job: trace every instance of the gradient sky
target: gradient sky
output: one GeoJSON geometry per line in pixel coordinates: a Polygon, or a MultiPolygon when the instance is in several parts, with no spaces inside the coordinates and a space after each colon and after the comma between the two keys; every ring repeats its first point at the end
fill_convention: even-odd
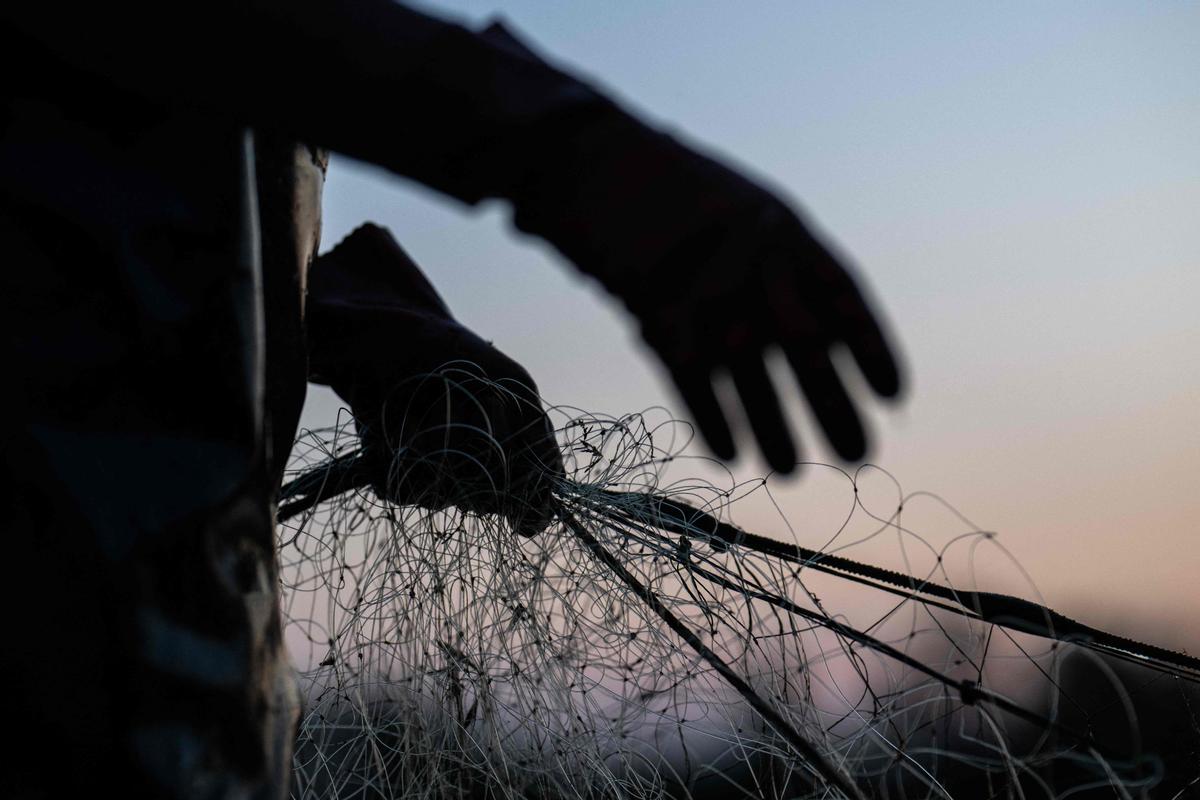
{"type": "MultiPolygon", "coordinates": [[[[853,261],[901,344],[911,375],[911,391],[898,409],[866,403],[877,441],[871,460],[893,473],[908,491],[935,491],[985,529],[994,530],[1046,599],[1069,616],[1200,650],[1200,631],[1180,629],[1200,602],[1200,74],[1200,4],[906,4],[651,2],[460,2],[424,3],[427,10],[479,27],[498,14],[543,53],[593,78],[644,116],[733,161],[792,200],[853,261]]],[[[388,226],[427,272],[458,317],[528,367],[548,400],[612,414],[680,404],[619,307],[543,243],[514,233],[500,204],[471,210],[381,171],[335,156],[326,188],[325,248],[366,219],[388,226]]],[[[811,467],[777,494],[804,544],[824,542],[846,492],[811,467]]],[[[975,581],[983,588],[1032,592],[998,550],[984,548],[974,555],[975,581]]],[[[738,506],[735,521],[763,533],[783,533],[765,497],[738,506]]],[[[937,546],[965,527],[931,511],[912,524],[937,546]]],[[[833,461],[788,387],[807,458],[833,461]]],[[[332,421],[337,399],[322,389],[311,393],[305,424],[332,421]]],[[[901,567],[894,542],[850,553],[901,567]]],[[[763,474],[764,465],[744,454],[734,467],[742,479],[763,474]]]]}

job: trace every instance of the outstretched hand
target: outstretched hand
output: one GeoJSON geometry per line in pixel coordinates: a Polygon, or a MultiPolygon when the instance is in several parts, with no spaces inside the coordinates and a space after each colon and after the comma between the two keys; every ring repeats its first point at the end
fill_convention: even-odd
{"type": "Polygon", "coordinates": [[[726,460],[736,454],[727,416],[714,391],[715,372],[727,371],[765,459],[773,469],[788,473],[800,457],[763,359],[768,349],[777,348],[785,356],[810,408],[832,447],[846,461],[860,460],[867,451],[867,437],[855,405],[830,357],[833,345],[845,344],[873,391],[886,399],[898,395],[901,386],[898,366],[881,328],[851,276],[784,205],[771,201],[735,211],[686,244],[646,279],[632,305],[640,319],[645,340],[660,356],[713,451],[726,460]]]}
{"type": "Polygon", "coordinates": [[[533,535],[551,521],[550,489],[563,468],[551,425],[542,408],[535,383],[524,368],[457,322],[417,267],[383,228],[365,224],[317,261],[310,275],[306,315],[312,380],[330,385],[352,408],[376,492],[396,503],[438,509],[453,505],[471,512],[503,514],[521,534],[533,535]]]}
{"type": "Polygon", "coordinates": [[[868,440],[855,404],[831,358],[831,348],[845,344],[875,394],[895,398],[901,389],[900,367],[879,322],[844,265],[805,228],[798,215],[772,194],[724,166],[615,111],[605,123],[591,122],[532,178],[515,204],[517,226],[551,240],[564,254],[620,298],[640,322],[644,338],[662,360],[710,447],[719,458],[733,458],[736,450],[726,410],[718,399],[713,382],[720,372],[728,372],[758,444],[772,469],[789,472],[798,460],[797,449],[763,359],[770,349],[782,350],[815,417],[836,452],[845,460],[860,460],[867,452],[868,440]]]}

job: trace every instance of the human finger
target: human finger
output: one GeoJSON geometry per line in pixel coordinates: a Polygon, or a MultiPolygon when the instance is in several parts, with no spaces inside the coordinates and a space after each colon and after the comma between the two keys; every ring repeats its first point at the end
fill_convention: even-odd
{"type": "Polygon", "coordinates": [[[736,450],[726,417],[715,395],[712,384],[711,371],[703,368],[694,367],[683,369],[672,370],[671,375],[701,434],[712,452],[720,459],[731,460],[736,454],[736,450]]]}
{"type": "Polygon", "coordinates": [[[866,446],[866,437],[855,408],[830,359],[829,346],[834,335],[809,308],[803,297],[801,288],[794,282],[777,276],[769,288],[768,301],[771,307],[773,332],[791,367],[814,415],[830,443],[842,458],[853,461],[863,457],[866,446]]]}
{"type": "Polygon", "coordinates": [[[824,314],[835,337],[845,342],[867,382],[878,395],[889,398],[897,396],[901,391],[902,383],[898,360],[876,317],[853,278],[832,256],[827,253],[824,274],[831,275],[828,300],[825,305],[824,314]]]}
{"type": "Polygon", "coordinates": [[[811,410],[829,442],[841,458],[847,461],[858,461],[865,455],[867,446],[866,434],[858,414],[825,348],[811,345],[785,349],[785,354],[811,410]]]}
{"type": "Polygon", "coordinates": [[[796,461],[796,450],[775,390],[767,373],[760,354],[756,352],[740,359],[730,366],[731,375],[752,430],[764,456],[771,468],[781,473],[788,473],[794,469],[796,461]]]}
{"type": "Polygon", "coordinates": [[[505,515],[516,532],[521,536],[530,537],[539,534],[548,527],[554,518],[552,490],[552,483],[545,474],[540,474],[531,483],[526,486],[524,491],[511,497],[505,515]]]}
{"type": "Polygon", "coordinates": [[[495,431],[504,448],[506,480],[503,501],[498,509],[509,521],[515,531],[522,536],[533,536],[545,529],[552,520],[551,493],[555,479],[563,475],[564,469],[561,455],[552,425],[542,406],[538,390],[527,372],[514,362],[508,376],[496,384],[495,399],[503,404],[506,410],[506,428],[495,431]]]}
{"type": "Polygon", "coordinates": [[[553,515],[551,507],[551,493],[555,484],[564,474],[561,452],[548,418],[539,410],[539,419],[533,420],[520,431],[509,448],[509,491],[513,512],[508,514],[520,534],[531,535],[538,532],[549,524],[553,515]]]}

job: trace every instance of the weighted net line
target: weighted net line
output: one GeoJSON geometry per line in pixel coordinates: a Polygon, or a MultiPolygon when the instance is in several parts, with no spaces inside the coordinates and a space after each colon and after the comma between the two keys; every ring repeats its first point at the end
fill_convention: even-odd
{"type": "MultiPolygon", "coordinates": [[[[1038,758],[1075,760],[1128,793],[1154,780],[1152,765],[1107,752],[1089,736],[985,686],[984,662],[994,629],[1063,641],[1138,661],[1178,680],[1197,681],[1197,659],[1086,627],[1043,606],[1006,595],[968,591],[741,531],[718,516],[736,497],[697,483],[660,486],[660,470],[683,448],[658,449],[653,438],[664,429],[634,415],[618,419],[578,416],[561,429],[570,475],[556,487],[561,529],[521,542],[496,519],[391,506],[372,494],[345,428],[310,435],[306,467],[281,492],[284,562],[300,540],[319,549],[290,562],[306,578],[285,580],[292,596],[318,587],[341,593],[348,579],[358,587],[351,602],[331,603],[322,625],[330,651],[309,677],[315,692],[297,754],[300,795],[349,796],[358,790],[393,796],[456,796],[484,785],[497,796],[530,796],[531,787],[559,796],[654,796],[689,793],[704,772],[678,753],[672,763],[651,753],[645,737],[676,711],[681,732],[693,712],[710,724],[714,715],[737,732],[691,729],[689,735],[718,739],[726,758],[765,765],[778,796],[799,790],[858,798],[863,784],[898,768],[932,796],[950,796],[936,776],[936,761],[958,763],[1013,785],[1030,766],[1009,750],[1004,728],[1016,720],[1063,744],[1038,758]],[[973,676],[957,678],[873,634],[836,619],[803,584],[806,569],[897,596],[901,605],[915,604],[989,630],[981,657],[936,624],[973,676]],[[831,723],[814,710],[812,673],[834,658],[858,675],[869,714],[847,697],[843,717],[831,723]],[[926,682],[904,679],[890,696],[875,693],[866,656],[897,663],[926,682]],[[956,753],[926,739],[938,730],[920,711],[937,708],[947,735],[968,748],[956,753]],[[599,615],[580,612],[572,594],[619,607],[599,615]],[[975,709],[973,730],[950,731],[949,720],[975,709]],[[421,606],[458,582],[456,602],[421,606]],[[612,686],[621,673],[638,675],[636,692],[612,686]],[[683,657],[663,625],[689,644],[695,655],[683,657]],[[563,750],[590,766],[573,772],[563,765],[563,750]],[[343,547],[356,537],[366,543],[351,558],[343,547]],[[415,605],[426,618],[421,622],[397,607],[415,605]],[[711,495],[705,509],[687,501],[706,491],[711,495]],[[760,714],[758,723],[746,721],[745,703],[760,714]],[[606,696],[607,705],[589,701],[588,690],[606,696]],[[673,699],[660,710],[653,703],[664,695],[673,699]],[[582,566],[583,552],[600,568],[582,566]]],[[[315,617],[298,615],[289,603],[290,622],[307,624],[312,642],[315,617]]],[[[682,732],[669,744],[684,752],[691,746],[682,732]]],[[[1038,666],[1048,685],[1056,678],[1038,666]]]]}
{"type": "MultiPolygon", "coordinates": [[[[1004,594],[956,589],[929,580],[746,532],[686,503],[650,493],[618,492],[606,489],[585,492],[584,487],[567,484],[559,499],[576,503],[597,522],[615,527],[653,525],[666,532],[701,540],[718,550],[742,547],[811,569],[821,571],[910,600],[915,600],[983,622],[1020,632],[1094,649],[1182,678],[1200,681],[1200,658],[1091,627],[1036,602],[1004,594]]],[[[278,520],[282,523],[343,492],[365,489],[370,482],[356,452],[336,458],[296,478],[282,488],[278,520]]]]}

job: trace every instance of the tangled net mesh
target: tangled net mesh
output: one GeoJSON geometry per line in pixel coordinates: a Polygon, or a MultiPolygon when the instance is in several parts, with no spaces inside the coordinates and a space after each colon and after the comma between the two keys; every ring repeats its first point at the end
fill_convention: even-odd
{"type": "Polygon", "coordinates": [[[612,418],[555,408],[566,476],[554,484],[560,518],[538,537],[519,537],[502,517],[392,504],[344,477],[360,446],[350,420],[300,436],[281,509],[280,554],[286,636],[302,673],[306,702],[296,750],[293,796],[301,798],[398,797],[590,798],[595,797],[1066,797],[1099,786],[1110,796],[1138,796],[1161,780],[1161,760],[1142,749],[1127,684],[1112,671],[1133,660],[1142,682],[1171,687],[1186,701],[1195,700],[1196,665],[1187,657],[1122,641],[1063,645],[1083,628],[1038,606],[955,586],[946,565],[958,553],[972,564],[981,545],[997,550],[993,536],[951,513],[958,532],[936,548],[901,521],[919,500],[938,506],[936,498],[892,490],[882,508],[866,500],[865,482],[891,480],[875,466],[850,473],[822,464],[844,486],[845,514],[834,529],[814,532],[779,512],[770,540],[730,526],[733,512],[752,495],[772,497],[772,479],[727,485],[668,478],[683,467],[691,429],[660,410],[612,418]],[[1102,708],[1122,714],[1124,743],[1107,742],[1063,678],[1080,661],[1103,676],[1112,695],[1102,708]],[[904,557],[908,574],[887,572],[846,558],[888,538],[904,557]]]}

